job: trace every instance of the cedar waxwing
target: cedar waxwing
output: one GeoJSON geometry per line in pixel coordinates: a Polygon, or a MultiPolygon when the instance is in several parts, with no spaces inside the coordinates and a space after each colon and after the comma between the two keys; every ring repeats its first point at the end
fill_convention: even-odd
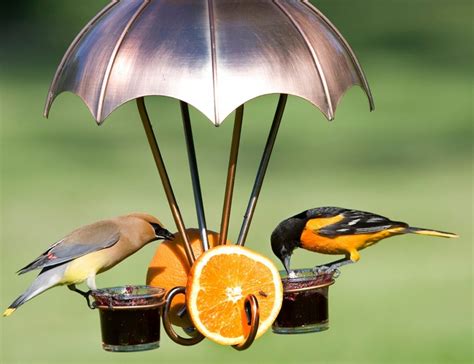
{"type": "Polygon", "coordinates": [[[75,285],[85,281],[91,290],[96,290],[95,276],[99,273],[106,271],[140,249],[146,244],[158,239],[172,240],[174,235],[164,228],[159,220],[152,216],[144,213],[133,213],[128,215],[100,221],[78,228],[57,242],[31,263],[21,269],[17,273],[22,274],[41,267],[41,272],[28,289],[13,302],[2,316],[10,316],[19,306],[48,289],[58,285],[67,285],[69,289],[79,293],[88,299],[88,293],[78,290],[75,285]]]}
{"type": "Polygon", "coordinates": [[[271,236],[271,243],[273,252],[282,262],[286,270],[290,273],[290,258],[294,250],[299,247],[312,251],[325,254],[343,254],[347,257],[316,268],[324,270],[333,270],[345,264],[356,262],[361,258],[358,251],[372,245],[385,238],[402,234],[411,233],[449,238],[455,238],[459,236],[451,233],[428,229],[412,227],[403,222],[392,221],[385,217],[368,212],[334,207],[320,207],[304,211],[283,221],[276,227],[271,236]]]}

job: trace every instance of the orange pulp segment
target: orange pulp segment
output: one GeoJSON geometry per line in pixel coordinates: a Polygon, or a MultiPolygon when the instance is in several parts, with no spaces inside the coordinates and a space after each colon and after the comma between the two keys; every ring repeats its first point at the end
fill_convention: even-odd
{"type": "Polygon", "coordinates": [[[267,258],[249,249],[234,245],[225,245],[213,248],[201,255],[192,267],[186,290],[186,302],[188,311],[195,326],[206,337],[220,344],[227,345],[233,345],[241,343],[245,340],[242,319],[242,313],[245,297],[250,294],[256,295],[259,305],[260,322],[257,334],[257,339],[270,327],[277,316],[281,307],[283,290],[279,272],[272,262],[267,258]]]}

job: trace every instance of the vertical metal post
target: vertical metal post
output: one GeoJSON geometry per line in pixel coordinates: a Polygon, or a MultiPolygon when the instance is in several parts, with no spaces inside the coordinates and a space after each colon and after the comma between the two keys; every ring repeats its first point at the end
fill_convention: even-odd
{"type": "Polygon", "coordinates": [[[256,205],[263,182],[278,131],[286,104],[288,94],[281,94],[278,103],[271,128],[269,134],[258,170],[247,208],[237,242],[238,245],[242,246],[244,245],[255,209],[256,205]]]}
{"type": "Polygon", "coordinates": [[[194,254],[186,232],[186,229],[177,203],[174,195],[166,169],[156,139],[145,105],[144,98],[141,97],[136,100],[138,109],[146,134],[154,159],[159,172],[165,193],[177,228],[183,239],[185,252],[190,266],[192,266],[195,260],[194,254]]]}
{"type": "Polygon", "coordinates": [[[226,186],[220,230],[219,241],[219,245],[226,244],[231,210],[232,200],[235,178],[239,147],[242,125],[244,109],[244,105],[242,105],[236,110],[232,140],[231,149],[230,153],[226,186]]]}
{"type": "Polygon", "coordinates": [[[188,105],[186,102],[180,101],[181,112],[187,149],[188,157],[193,189],[196,210],[203,251],[209,250],[209,244],[207,234],[207,230],[204,209],[198,169],[197,164],[195,148],[194,144],[191,124],[188,105]]]}

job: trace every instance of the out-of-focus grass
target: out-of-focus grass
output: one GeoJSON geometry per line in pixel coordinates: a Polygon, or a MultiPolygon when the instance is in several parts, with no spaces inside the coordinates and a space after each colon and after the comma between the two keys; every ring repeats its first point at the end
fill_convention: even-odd
{"type": "MultiPolygon", "coordinates": [[[[190,348],[178,347],[163,336],[161,349],[146,353],[110,354],[101,350],[97,312],[87,310],[81,297],[58,287],[24,305],[10,318],[0,320],[2,338],[0,358],[1,363],[237,362],[300,363],[304,362],[443,363],[472,362],[472,139],[471,76],[457,59],[455,67],[435,61],[425,63],[419,52],[402,47],[405,43],[431,31],[455,42],[460,25],[441,31],[434,25],[448,21],[438,15],[458,10],[458,6],[428,6],[429,14],[417,16],[428,2],[392,2],[386,4],[394,11],[397,4],[411,10],[404,19],[405,28],[415,31],[398,48],[372,45],[354,36],[362,51],[358,52],[376,99],[377,112],[368,114],[366,101],[360,89],[352,89],[343,99],[334,122],[328,123],[319,112],[303,100],[290,98],[246,246],[272,257],[268,239],[273,227],[285,217],[310,207],[331,205],[365,209],[420,226],[458,232],[462,238],[455,240],[410,236],[393,238],[363,252],[360,263],[347,267],[331,290],[331,330],[320,334],[289,336],[265,335],[243,354],[208,342],[190,348]]],[[[45,68],[2,67],[1,98],[1,305],[3,309],[29,284],[34,275],[18,277],[13,273],[72,228],[102,218],[140,209],[157,215],[170,227],[173,222],[133,102],[118,109],[101,128],[97,127],[80,99],[67,93],[57,98],[48,121],[41,117],[44,99],[56,62],[51,60],[45,68]]],[[[193,124],[209,229],[218,229],[232,126],[231,118],[218,129],[192,110],[193,124]]],[[[188,227],[196,223],[178,104],[175,100],[150,98],[149,104],[167,166],[188,227]]],[[[246,108],[230,237],[235,240],[277,99],[274,95],[251,101],[246,108]]],[[[97,279],[100,286],[142,282],[156,244],[152,244],[97,279]]],[[[390,12],[382,12],[376,2],[367,1],[367,21],[380,31],[379,39],[393,39],[398,29],[390,12]]],[[[296,250],[292,263],[296,266],[311,266],[333,258],[296,250]]],[[[336,11],[335,23],[350,30],[348,38],[360,27],[342,11],[336,11]]],[[[324,1],[321,7],[332,19],[330,2],[324,1]]],[[[423,46],[435,54],[443,52],[432,43],[423,46]]],[[[360,4],[355,2],[354,14],[361,13],[360,4]]],[[[335,9],[348,3],[335,1],[335,9]]]]}

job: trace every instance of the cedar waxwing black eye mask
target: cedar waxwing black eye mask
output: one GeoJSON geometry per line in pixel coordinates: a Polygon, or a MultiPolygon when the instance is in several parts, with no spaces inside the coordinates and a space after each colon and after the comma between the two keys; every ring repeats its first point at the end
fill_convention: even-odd
{"type": "Polygon", "coordinates": [[[174,239],[174,235],[170,232],[160,225],[153,222],[151,222],[150,225],[153,226],[153,230],[155,230],[155,234],[158,239],[172,240],[174,239]]]}
{"type": "Polygon", "coordinates": [[[153,222],[152,221],[151,226],[153,226],[153,230],[155,230],[155,234],[158,239],[172,240],[174,239],[174,235],[170,232],[160,225],[153,222]]]}
{"type": "Polygon", "coordinates": [[[160,239],[171,240],[175,239],[174,238],[174,235],[169,231],[158,224],[154,223],[150,223],[152,226],[154,230],[156,237],[160,239]]]}

